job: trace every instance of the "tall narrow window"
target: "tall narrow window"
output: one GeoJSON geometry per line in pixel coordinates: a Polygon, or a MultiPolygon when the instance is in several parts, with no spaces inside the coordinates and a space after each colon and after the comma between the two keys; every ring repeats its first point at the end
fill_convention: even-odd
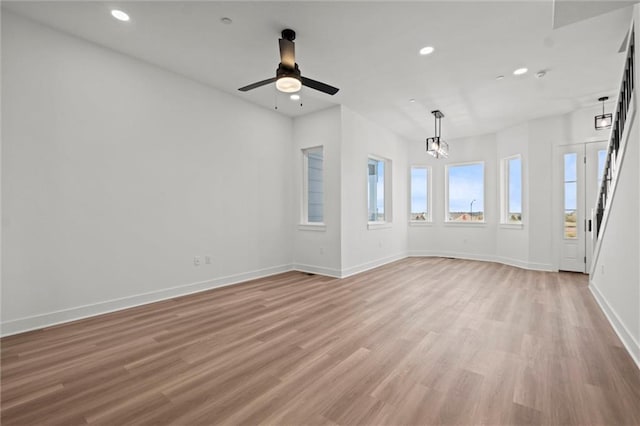
{"type": "Polygon", "coordinates": [[[371,156],[368,160],[368,217],[369,223],[391,222],[391,160],[371,156]]]}
{"type": "Polygon", "coordinates": [[[577,153],[568,153],[564,155],[564,238],[569,239],[577,239],[577,153]]]}
{"type": "Polygon", "coordinates": [[[501,222],[505,224],[522,224],[522,168],[520,155],[502,159],[502,195],[501,199],[502,205],[501,222]]]}
{"type": "Polygon", "coordinates": [[[323,147],[316,147],[303,150],[304,160],[304,181],[303,220],[307,223],[322,223],[324,218],[324,212],[323,169],[323,147]]]}
{"type": "Polygon", "coordinates": [[[410,185],[410,220],[417,222],[426,222],[431,221],[430,190],[430,168],[423,166],[411,166],[410,185]]]}
{"type": "Polygon", "coordinates": [[[447,221],[452,222],[484,222],[484,162],[467,164],[447,166],[447,193],[448,197],[447,208],[447,221]]]}
{"type": "Polygon", "coordinates": [[[384,161],[379,159],[369,158],[368,163],[368,220],[371,222],[381,222],[385,221],[385,199],[385,187],[384,183],[385,167],[384,161]]]}

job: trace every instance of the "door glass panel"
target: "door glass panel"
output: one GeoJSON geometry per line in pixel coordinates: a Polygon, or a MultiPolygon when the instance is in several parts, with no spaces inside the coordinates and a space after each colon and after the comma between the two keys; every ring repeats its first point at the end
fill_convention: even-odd
{"type": "Polygon", "coordinates": [[[598,153],[598,186],[600,187],[602,181],[606,159],[606,155],[607,151],[605,150],[599,150],[598,153]]]}
{"type": "Polygon", "coordinates": [[[577,234],[577,173],[576,169],[577,163],[577,153],[569,153],[564,155],[564,238],[569,239],[577,239],[577,234]]]}

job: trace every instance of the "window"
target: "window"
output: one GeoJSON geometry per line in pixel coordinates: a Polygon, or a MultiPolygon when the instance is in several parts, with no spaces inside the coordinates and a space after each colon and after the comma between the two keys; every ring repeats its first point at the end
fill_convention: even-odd
{"type": "Polygon", "coordinates": [[[606,163],[607,154],[607,150],[598,150],[598,183],[599,187],[601,185],[604,172],[604,168],[606,163]]]}
{"type": "Polygon", "coordinates": [[[577,239],[577,172],[576,168],[577,164],[577,153],[568,153],[564,155],[564,238],[569,239],[577,239]]]}
{"type": "Polygon", "coordinates": [[[368,162],[368,222],[391,222],[391,200],[390,193],[391,183],[390,179],[391,175],[391,161],[385,159],[373,157],[369,157],[368,162]]]}
{"type": "Polygon", "coordinates": [[[304,180],[303,199],[303,222],[312,224],[316,223],[320,224],[323,223],[323,213],[324,208],[323,201],[323,147],[316,147],[303,150],[304,164],[303,176],[304,180]]]}
{"type": "Polygon", "coordinates": [[[458,165],[452,165],[446,166],[447,188],[447,213],[446,217],[448,222],[484,222],[484,162],[458,165]]]}
{"type": "Polygon", "coordinates": [[[430,168],[423,166],[412,166],[410,174],[410,221],[421,222],[428,222],[432,220],[430,201],[430,168]]]}
{"type": "Polygon", "coordinates": [[[522,165],[520,156],[513,156],[502,160],[501,170],[502,174],[501,213],[501,222],[504,224],[522,224],[522,165]]]}

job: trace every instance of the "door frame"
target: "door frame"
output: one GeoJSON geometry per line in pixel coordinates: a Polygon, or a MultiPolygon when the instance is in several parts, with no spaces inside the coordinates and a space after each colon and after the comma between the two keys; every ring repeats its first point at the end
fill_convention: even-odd
{"type": "MultiPolygon", "coordinates": [[[[562,249],[561,237],[563,233],[564,222],[559,212],[563,210],[564,202],[564,154],[566,149],[571,146],[577,146],[582,145],[581,151],[583,158],[587,156],[588,152],[588,145],[595,144],[602,144],[605,148],[609,140],[603,139],[580,142],[559,144],[553,147],[552,172],[552,232],[553,266],[556,271],[560,270],[561,263],[562,249]]],[[[587,205],[587,201],[590,197],[587,196],[586,167],[584,160],[578,158],[578,162],[583,161],[582,165],[582,179],[584,187],[584,193],[582,199],[584,206],[582,217],[578,219],[578,223],[579,229],[583,229],[584,239],[584,254],[587,258],[587,262],[591,260],[591,256],[588,256],[587,251],[591,245],[591,235],[588,231],[584,232],[585,220],[591,219],[591,209],[594,207],[587,205]]],[[[590,267],[586,262],[583,273],[588,274],[590,267]]],[[[594,166],[597,172],[597,162],[594,166]]],[[[598,197],[594,194],[593,199],[598,197]]],[[[597,154],[595,158],[597,160],[597,154]]]]}

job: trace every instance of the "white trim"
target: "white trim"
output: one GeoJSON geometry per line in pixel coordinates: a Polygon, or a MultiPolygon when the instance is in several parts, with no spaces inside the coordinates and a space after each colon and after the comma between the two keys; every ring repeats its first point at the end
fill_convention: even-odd
{"type": "Polygon", "coordinates": [[[599,290],[594,282],[591,280],[589,288],[596,301],[615,332],[621,341],[638,368],[640,369],[640,345],[628,330],[612,308],[611,307],[604,296],[599,290]]]}
{"type": "Polygon", "coordinates": [[[344,278],[373,269],[386,264],[401,260],[407,257],[407,253],[400,253],[395,255],[394,255],[383,258],[342,269],[341,278],[344,278]]]}
{"type": "Polygon", "coordinates": [[[33,330],[41,329],[61,324],[157,302],[222,287],[244,283],[248,281],[295,270],[300,272],[311,273],[337,278],[345,278],[360,273],[409,257],[449,257],[470,260],[496,262],[526,269],[546,271],[552,271],[550,265],[523,262],[515,259],[499,258],[465,253],[443,252],[413,251],[406,253],[400,253],[347,268],[341,270],[319,266],[302,264],[282,265],[218,278],[131,296],[81,306],[8,321],[2,323],[0,335],[4,337],[33,330]]]}
{"type": "Polygon", "coordinates": [[[437,251],[415,250],[408,253],[408,257],[442,257],[469,260],[499,263],[523,269],[550,272],[557,272],[551,264],[545,264],[525,261],[518,259],[489,255],[483,255],[472,253],[451,252],[445,251],[437,251]]]}
{"type": "Polygon", "coordinates": [[[312,231],[325,232],[326,230],[326,224],[322,223],[300,223],[302,224],[298,224],[297,229],[303,231],[312,231]]]}
{"type": "Polygon", "coordinates": [[[337,278],[341,278],[341,271],[337,269],[324,267],[320,266],[303,264],[292,264],[292,270],[307,273],[311,273],[330,277],[337,278]]]}
{"type": "Polygon", "coordinates": [[[33,330],[40,329],[56,325],[139,306],[226,286],[238,284],[248,281],[290,271],[292,270],[291,265],[282,265],[221,277],[205,281],[198,282],[135,295],[56,311],[2,322],[0,333],[2,337],[33,330]]]}

